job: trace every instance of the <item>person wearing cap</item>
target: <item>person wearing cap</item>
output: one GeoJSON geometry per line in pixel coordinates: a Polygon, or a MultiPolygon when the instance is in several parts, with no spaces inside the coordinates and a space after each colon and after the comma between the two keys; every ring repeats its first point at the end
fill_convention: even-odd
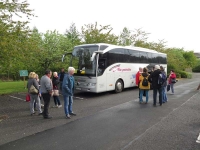
{"type": "Polygon", "coordinates": [[[159,65],[155,65],[154,70],[150,75],[148,79],[149,82],[152,83],[153,93],[153,106],[156,106],[157,98],[157,91],[159,94],[159,103],[161,107],[162,103],[162,86],[158,84],[158,81],[159,75],[161,72],[160,67],[159,65]]]}

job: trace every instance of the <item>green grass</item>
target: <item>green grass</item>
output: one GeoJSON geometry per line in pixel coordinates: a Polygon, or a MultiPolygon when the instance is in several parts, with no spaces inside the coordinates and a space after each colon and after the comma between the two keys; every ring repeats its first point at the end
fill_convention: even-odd
{"type": "Polygon", "coordinates": [[[27,84],[27,81],[23,82],[25,81],[17,81],[15,82],[0,82],[0,95],[7,94],[22,92],[27,92],[27,88],[26,90],[25,88],[27,84]]]}

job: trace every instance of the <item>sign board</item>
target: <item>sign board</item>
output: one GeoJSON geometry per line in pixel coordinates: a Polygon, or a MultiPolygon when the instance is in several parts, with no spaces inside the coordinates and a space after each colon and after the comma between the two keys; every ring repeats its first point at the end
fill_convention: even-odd
{"type": "Polygon", "coordinates": [[[20,76],[28,76],[28,71],[26,70],[19,70],[20,76]]]}

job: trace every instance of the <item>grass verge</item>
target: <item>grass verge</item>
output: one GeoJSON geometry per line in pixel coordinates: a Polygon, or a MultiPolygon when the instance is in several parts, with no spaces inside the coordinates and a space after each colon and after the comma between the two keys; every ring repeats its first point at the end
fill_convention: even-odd
{"type": "Polygon", "coordinates": [[[23,92],[27,92],[27,89],[25,88],[27,84],[27,81],[23,82],[25,81],[16,81],[12,82],[0,82],[0,95],[15,93],[23,92]]]}

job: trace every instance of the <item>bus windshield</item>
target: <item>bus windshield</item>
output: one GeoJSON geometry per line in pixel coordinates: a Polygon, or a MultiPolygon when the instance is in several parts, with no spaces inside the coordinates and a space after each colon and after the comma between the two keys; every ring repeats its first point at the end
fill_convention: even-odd
{"type": "Polygon", "coordinates": [[[72,66],[76,69],[76,73],[75,71],[74,75],[91,76],[96,76],[96,56],[93,61],[90,61],[90,59],[94,51],[98,51],[99,46],[95,45],[91,45],[93,46],[85,46],[75,47],[72,53],[72,66]]]}

